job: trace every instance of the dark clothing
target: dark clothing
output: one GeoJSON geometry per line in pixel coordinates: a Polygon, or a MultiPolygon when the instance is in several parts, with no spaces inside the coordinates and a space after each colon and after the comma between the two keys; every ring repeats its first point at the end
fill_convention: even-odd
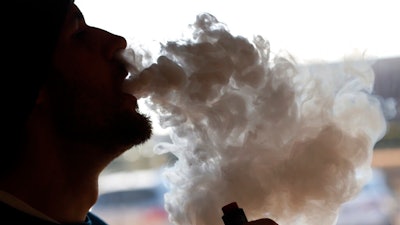
{"type": "MultiPolygon", "coordinates": [[[[50,221],[44,220],[40,218],[33,216],[14,208],[2,202],[0,202],[0,224],[3,225],[57,225],[57,223],[54,223],[50,221]]],[[[105,222],[95,215],[93,213],[89,212],[87,215],[85,222],[79,223],[73,223],[61,224],[64,225],[107,225],[105,222]]]]}

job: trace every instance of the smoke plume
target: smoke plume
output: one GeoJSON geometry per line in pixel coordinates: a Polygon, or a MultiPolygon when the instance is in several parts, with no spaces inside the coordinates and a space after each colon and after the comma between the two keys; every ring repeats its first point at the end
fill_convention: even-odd
{"type": "Polygon", "coordinates": [[[169,191],[165,197],[165,205],[172,223],[178,225],[221,225],[222,206],[234,201],[245,211],[249,220],[268,216],[280,224],[335,225],[339,206],[356,195],[370,177],[372,154],[375,143],[383,137],[386,131],[386,121],[382,107],[382,101],[373,94],[374,74],[367,60],[345,61],[329,68],[324,63],[307,66],[299,64],[288,53],[271,53],[269,42],[259,35],[252,40],[232,35],[226,25],[220,22],[212,15],[205,13],[197,16],[197,20],[190,26],[190,36],[161,44],[160,51],[156,54],[138,46],[125,52],[124,57],[131,74],[125,84],[125,90],[144,100],[148,107],[159,116],[161,126],[170,130],[171,142],[158,144],[154,150],[159,153],[173,153],[178,159],[174,165],[166,169],[164,174],[169,186],[169,191]]]}

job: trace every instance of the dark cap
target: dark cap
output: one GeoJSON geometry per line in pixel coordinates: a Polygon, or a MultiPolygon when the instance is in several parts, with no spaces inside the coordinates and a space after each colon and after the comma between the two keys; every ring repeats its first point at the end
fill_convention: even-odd
{"type": "Polygon", "coordinates": [[[30,112],[36,100],[38,92],[50,70],[51,61],[55,46],[57,40],[67,12],[74,0],[11,0],[2,2],[1,28],[3,48],[2,49],[2,66],[3,74],[2,78],[3,86],[6,95],[2,96],[3,104],[2,109],[11,110],[12,115],[19,119],[25,120],[25,118],[30,112]]]}
{"type": "MultiPolygon", "coordinates": [[[[51,61],[58,38],[68,10],[73,3],[73,0],[8,0],[1,3],[2,11],[0,15],[1,43],[0,42],[1,64],[1,98],[0,102],[1,106],[2,131],[2,144],[11,148],[15,151],[21,143],[20,136],[26,121],[32,110],[37,98],[39,91],[51,70],[51,61]]],[[[4,160],[0,160],[1,165],[0,170],[7,166],[3,163],[10,164],[13,162],[8,155],[4,160]]]]}

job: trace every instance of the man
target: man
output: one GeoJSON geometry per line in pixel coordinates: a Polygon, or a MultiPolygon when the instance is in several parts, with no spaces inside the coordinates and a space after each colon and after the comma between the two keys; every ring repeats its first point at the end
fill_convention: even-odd
{"type": "MultiPolygon", "coordinates": [[[[2,101],[3,135],[3,154],[0,160],[0,224],[106,224],[101,219],[88,211],[96,202],[98,195],[98,178],[103,169],[114,159],[132,147],[143,143],[151,137],[151,123],[147,117],[137,112],[137,101],[135,97],[122,92],[121,88],[127,72],[122,63],[117,59],[118,52],[126,48],[126,39],[100,29],[87,25],[81,12],[72,0],[15,0],[4,2],[2,15],[3,43],[2,52],[5,57],[1,65],[7,72],[3,77],[2,101]]],[[[267,219],[250,222],[254,225],[267,225],[276,223],[267,219]]]]}

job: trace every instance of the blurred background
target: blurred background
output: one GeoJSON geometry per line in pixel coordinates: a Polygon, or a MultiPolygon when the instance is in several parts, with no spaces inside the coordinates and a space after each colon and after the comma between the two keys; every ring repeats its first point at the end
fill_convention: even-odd
{"type": "MultiPolygon", "coordinates": [[[[272,52],[278,52],[283,49],[288,51],[303,63],[311,65],[316,61],[334,65],[346,55],[358,52],[374,60],[373,67],[375,74],[374,93],[385,98],[390,98],[398,102],[396,110],[400,111],[400,31],[398,27],[400,2],[396,0],[375,0],[319,1],[315,0],[297,1],[257,1],[237,2],[217,0],[190,0],[186,1],[174,0],[165,1],[161,0],[134,1],[126,0],[75,0],[83,13],[88,24],[100,27],[127,38],[128,42],[138,41],[152,45],[157,42],[176,38],[193,22],[197,13],[208,12],[214,14],[219,20],[225,22],[234,34],[249,35],[260,34],[270,41],[272,52]]],[[[143,145],[125,153],[114,161],[103,173],[100,180],[100,195],[99,200],[92,210],[102,216],[111,225],[169,225],[168,216],[163,206],[163,195],[167,190],[161,175],[164,167],[174,164],[176,158],[170,154],[155,154],[152,149],[156,143],[169,140],[168,133],[158,130],[150,141],[143,145]]],[[[390,119],[387,134],[375,145],[372,163],[373,175],[370,181],[354,199],[344,204],[339,215],[338,225],[400,225],[400,112],[390,119]]]]}

